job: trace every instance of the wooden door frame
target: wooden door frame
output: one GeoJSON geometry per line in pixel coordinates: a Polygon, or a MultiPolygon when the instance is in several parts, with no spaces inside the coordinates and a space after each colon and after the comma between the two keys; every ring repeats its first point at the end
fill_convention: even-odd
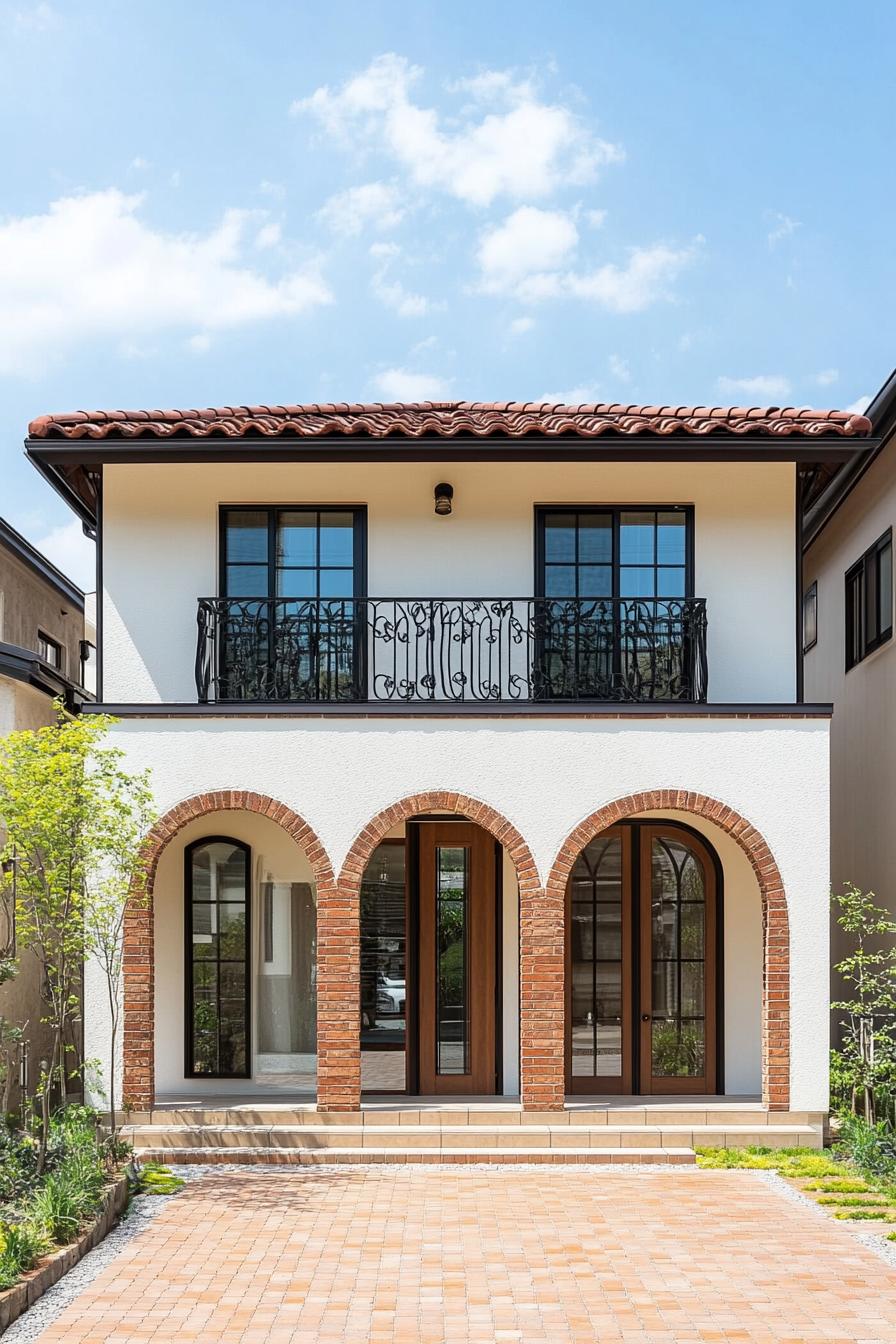
{"type": "Polygon", "coordinates": [[[701,831],[683,821],[658,817],[624,820],[592,836],[592,840],[616,833],[628,834],[629,852],[624,851],[623,892],[629,896],[628,920],[630,935],[628,972],[623,972],[629,991],[623,998],[623,1032],[628,1031],[628,1046],[623,1042],[623,1072],[621,1080],[604,1080],[593,1076],[571,1077],[571,899],[572,871],[567,886],[565,904],[565,950],[564,1041],[565,1087],[568,1094],[582,1096],[619,1095],[632,1096],[694,1093],[694,1079],[664,1081],[682,1085],[644,1090],[646,1057],[643,1039],[646,1035],[641,1019],[643,995],[649,994],[649,975],[645,978],[642,967],[645,927],[649,939],[650,921],[642,917],[646,898],[642,898],[644,831],[679,832],[702,851],[707,883],[714,896],[714,929],[711,943],[707,936],[706,948],[712,955],[714,974],[707,978],[707,1003],[712,995],[714,1012],[711,1024],[707,1010],[707,1078],[712,1081],[714,1091],[704,1095],[724,1093],[724,889],[722,864],[712,843],[701,831]],[[709,1052],[710,1028],[715,1044],[709,1052]]]}
{"type": "Polygon", "coordinates": [[[407,1086],[410,1094],[457,1096],[471,1095],[500,1096],[502,1084],[501,1014],[502,990],[502,908],[501,847],[486,829],[462,816],[438,815],[412,818],[407,824],[409,866],[408,895],[408,937],[413,939],[413,975],[413,1030],[407,1030],[408,1049],[407,1086]],[[491,968],[495,994],[481,994],[471,1027],[470,1049],[472,1074],[456,1075],[436,1075],[433,1040],[424,1040],[423,1022],[434,1013],[434,979],[424,977],[421,953],[422,940],[432,928],[421,898],[421,873],[424,861],[424,844],[428,837],[432,842],[432,852],[439,845],[457,847],[470,844],[478,873],[472,880],[482,883],[493,898],[478,910],[479,935],[482,961],[491,968]],[[427,1082],[437,1080],[438,1085],[428,1089],[427,1082]],[[431,833],[444,831],[444,839],[431,833]],[[413,1044],[413,1064],[410,1052],[413,1044]]]}

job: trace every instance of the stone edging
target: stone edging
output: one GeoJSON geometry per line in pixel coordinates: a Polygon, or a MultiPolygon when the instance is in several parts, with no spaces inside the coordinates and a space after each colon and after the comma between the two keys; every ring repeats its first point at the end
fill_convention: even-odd
{"type": "Polygon", "coordinates": [[[129,1186],[127,1176],[120,1176],[107,1192],[102,1210],[91,1227],[72,1243],[53,1252],[14,1286],[0,1294],[0,1335],[50,1288],[105,1238],[127,1205],[129,1186]]]}

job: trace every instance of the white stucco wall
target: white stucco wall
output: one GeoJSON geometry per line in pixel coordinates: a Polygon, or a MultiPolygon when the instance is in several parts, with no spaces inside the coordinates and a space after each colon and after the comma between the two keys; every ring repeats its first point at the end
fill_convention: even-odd
{"type": "MultiPolygon", "coordinates": [[[[316,832],[337,872],[354,839],[374,814],[407,795],[433,789],[454,789],[490,804],[519,828],[545,880],[563,841],[581,819],[614,799],[648,789],[684,789],[712,796],[736,809],[763,834],[781,871],[788,903],[791,945],[791,1104],[794,1109],[821,1110],[827,1106],[828,1018],[828,724],[824,719],[478,720],[123,720],[113,732],[133,768],[151,767],[160,812],[196,793],[229,787],[273,795],[301,815],[316,832]]],[[[759,998],[762,976],[751,874],[737,846],[710,827],[707,833],[718,848],[732,895],[726,914],[725,982],[727,1087],[730,1092],[758,1092],[759,998]]],[[[97,1027],[88,1015],[88,1032],[92,1039],[97,1027]]],[[[87,1054],[99,1053],[91,1038],[87,1054]]]]}
{"type": "Polygon", "coordinates": [[[794,468],[788,463],[531,463],[231,464],[117,465],[104,468],[103,539],[103,696],[112,703],[195,701],[196,599],[217,594],[218,507],[222,503],[342,503],[368,506],[368,590],[372,596],[531,596],[534,592],[534,505],[539,504],[693,504],[695,511],[695,594],[708,600],[709,698],[716,702],[791,701],[795,690],[794,579],[794,468]],[[455,485],[454,512],[448,519],[433,515],[433,486],[443,478],[455,485]]]}

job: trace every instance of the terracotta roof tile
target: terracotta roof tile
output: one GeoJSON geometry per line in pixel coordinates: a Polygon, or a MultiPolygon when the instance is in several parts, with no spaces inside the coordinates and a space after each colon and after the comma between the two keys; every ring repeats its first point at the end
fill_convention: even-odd
{"type": "Polygon", "coordinates": [[[871,433],[871,423],[865,416],[844,411],[785,407],[646,406],[618,404],[586,404],[575,406],[530,402],[458,402],[318,404],[287,406],[244,406],[187,410],[83,411],[37,417],[28,428],[34,439],[97,439],[246,437],[275,438],[341,436],[366,438],[405,437],[522,437],[674,435],[861,436],[871,433]]]}

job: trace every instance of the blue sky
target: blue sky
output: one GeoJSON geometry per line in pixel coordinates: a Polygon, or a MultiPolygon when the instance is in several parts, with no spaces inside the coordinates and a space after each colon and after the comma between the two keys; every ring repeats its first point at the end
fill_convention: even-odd
{"type": "Polygon", "coordinates": [[[0,428],[3,456],[1,512],[88,587],[90,553],[65,507],[22,458],[22,438],[32,415],[75,408],[437,398],[861,406],[896,364],[892,71],[896,10],[891,3],[619,3],[516,0],[300,3],[283,0],[0,0],[0,428]]]}

